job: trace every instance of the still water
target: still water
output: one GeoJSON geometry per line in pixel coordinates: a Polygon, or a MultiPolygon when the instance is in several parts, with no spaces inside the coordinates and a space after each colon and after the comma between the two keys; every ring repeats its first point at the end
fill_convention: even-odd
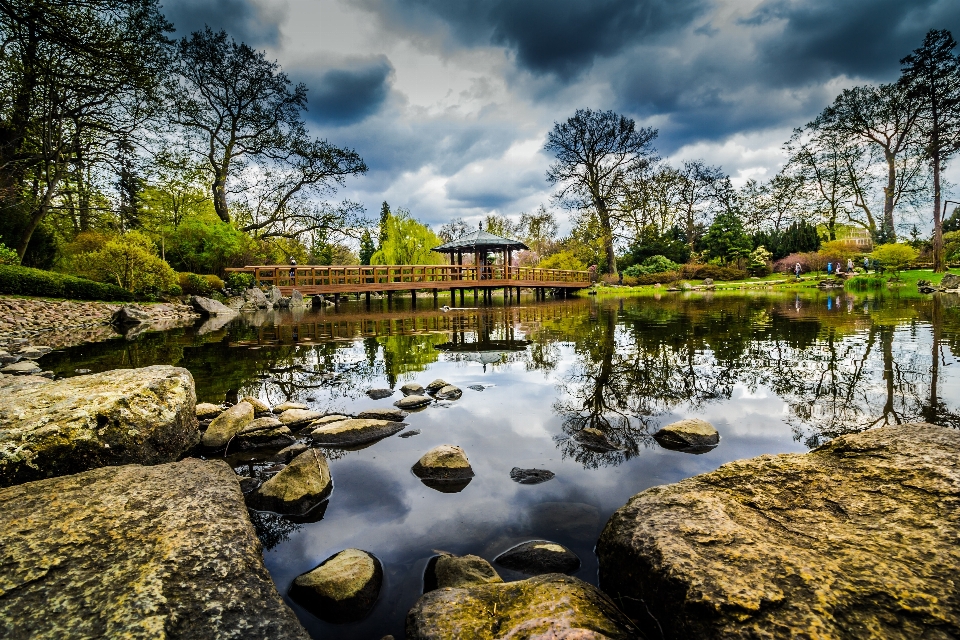
{"type": "MultiPolygon", "coordinates": [[[[421,593],[424,567],[436,551],[478,555],[489,560],[518,543],[537,538],[558,542],[577,552],[583,564],[575,576],[596,584],[597,562],[592,550],[607,517],[637,491],[711,470],[728,461],[767,453],[804,452],[840,434],[921,419],[960,428],[960,306],[955,296],[923,299],[842,294],[738,295],[678,294],[617,300],[589,298],[454,310],[398,308],[369,312],[352,303],[321,311],[261,313],[242,317],[225,326],[209,325],[72,348],[46,356],[43,365],[64,376],[81,367],[95,371],[163,363],[187,367],[195,377],[199,401],[216,402],[248,393],[274,405],[286,400],[303,402],[317,409],[350,412],[388,406],[402,395],[371,401],[365,391],[440,378],[463,389],[462,399],[434,404],[405,418],[415,437],[390,437],[358,451],[327,451],[335,489],[318,522],[301,523],[268,514],[252,514],[265,548],[265,562],[282,594],[294,578],[343,548],[356,547],[374,553],[384,565],[385,581],[377,606],[364,621],[343,625],[327,624],[290,602],[314,638],[375,639],[389,633],[402,639],[404,615],[421,593]],[[442,493],[424,485],[409,469],[425,451],[443,443],[463,446],[477,475],[460,493],[442,493]],[[721,432],[720,446],[698,456],[659,448],[651,436],[659,427],[688,416],[706,419],[721,432]],[[509,477],[513,467],[549,469],[556,477],[539,485],[520,485],[509,477]],[[577,437],[586,426],[603,430],[608,447],[577,437]]],[[[229,457],[240,472],[258,460],[246,454],[229,457]]],[[[501,568],[505,580],[524,577],[501,568]]]]}

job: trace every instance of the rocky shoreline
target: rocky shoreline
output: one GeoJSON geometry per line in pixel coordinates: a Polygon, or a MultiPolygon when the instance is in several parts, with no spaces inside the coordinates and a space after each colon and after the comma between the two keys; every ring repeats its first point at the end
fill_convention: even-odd
{"type": "MultiPolygon", "coordinates": [[[[907,424],[841,437],[810,453],[762,457],[729,463],[712,472],[639,493],[611,517],[599,541],[600,589],[568,575],[581,566],[577,554],[550,540],[533,540],[502,551],[492,563],[532,577],[506,583],[487,559],[439,552],[427,565],[423,594],[406,616],[407,639],[565,638],[920,637],[960,636],[960,605],[952,587],[958,581],[960,522],[954,515],[960,505],[960,431],[926,424],[907,424]]],[[[0,575],[0,627],[7,637],[307,638],[306,633],[269,578],[248,508],[305,523],[323,516],[334,480],[322,450],[368,446],[406,432],[404,407],[346,415],[321,412],[291,403],[271,407],[255,398],[241,398],[232,406],[196,404],[192,378],[184,368],[156,366],[56,380],[29,375],[0,377],[0,575]],[[258,475],[243,476],[219,459],[197,459],[229,448],[263,450],[273,464],[258,475]]],[[[377,602],[385,570],[370,550],[343,549],[295,579],[288,595],[312,614],[334,623],[362,619],[377,602]]],[[[459,492],[475,475],[464,449],[444,444],[411,461],[411,471],[436,492],[459,492]]],[[[720,442],[715,429],[704,421],[686,420],[665,427],[653,437],[669,448],[697,453],[720,442]]],[[[405,385],[405,398],[448,403],[460,390],[438,379],[426,387],[405,385]]],[[[516,482],[549,482],[549,470],[514,469],[516,482]]]]}

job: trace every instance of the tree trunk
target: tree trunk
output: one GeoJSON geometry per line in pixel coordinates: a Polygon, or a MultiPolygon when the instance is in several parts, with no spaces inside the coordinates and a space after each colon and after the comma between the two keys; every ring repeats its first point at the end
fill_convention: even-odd
{"type": "Polygon", "coordinates": [[[213,197],[213,202],[215,210],[219,218],[224,222],[230,223],[230,217],[226,197],[225,185],[226,179],[225,174],[217,175],[212,185],[213,197]]]}
{"type": "Polygon", "coordinates": [[[934,152],[933,166],[934,188],[934,205],[933,218],[934,224],[933,243],[933,269],[935,273],[942,273],[946,272],[946,266],[943,235],[941,209],[940,159],[939,149],[934,152]]]}
{"type": "Polygon", "coordinates": [[[43,198],[38,205],[28,225],[21,235],[20,241],[16,249],[21,262],[23,259],[33,234],[40,223],[47,213],[51,201],[61,179],[61,174],[59,168],[47,188],[43,198]]]}
{"type": "Polygon", "coordinates": [[[604,250],[606,254],[607,272],[613,275],[617,275],[616,257],[614,251],[612,230],[609,212],[603,200],[597,199],[597,208],[600,219],[603,235],[604,250]]]}
{"type": "Polygon", "coordinates": [[[884,190],[884,206],[883,221],[881,225],[881,230],[885,232],[887,242],[896,242],[896,234],[893,214],[897,172],[895,163],[896,159],[895,155],[885,150],[885,158],[887,163],[888,173],[888,178],[887,185],[884,190]]]}

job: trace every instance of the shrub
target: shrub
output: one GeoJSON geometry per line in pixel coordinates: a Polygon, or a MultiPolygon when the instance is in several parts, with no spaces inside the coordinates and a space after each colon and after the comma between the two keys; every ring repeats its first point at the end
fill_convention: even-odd
{"type": "Polygon", "coordinates": [[[167,292],[170,296],[178,297],[183,295],[183,291],[180,285],[175,283],[170,286],[167,292]]]}
{"type": "Polygon", "coordinates": [[[0,242],[0,265],[20,265],[20,260],[16,251],[7,247],[7,246],[0,242]]]}
{"type": "Polygon", "coordinates": [[[130,292],[111,284],[101,283],[86,279],[37,269],[11,265],[0,265],[0,293],[8,294],[90,300],[129,301],[134,298],[130,292]]]}
{"type": "Polygon", "coordinates": [[[732,267],[723,267],[709,264],[705,265],[692,265],[688,264],[681,267],[680,274],[684,279],[693,279],[702,280],[708,278],[718,281],[729,281],[746,279],[748,275],[746,271],[732,267]]]}
{"type": "Polygon", "coordinates": [[[79,261],[85,274],[89,277],[104,282],[115,283],[122,288],[132,292],[141,297],[154,298],[176,282],[176,275],[170,266],[156,255],[156,248],[146,235],[136,232],[129,232],[123,236],[112,239],[99,250],[81,255],[79,261]]]}
{"type": "Polygon", "coordinates": [[[208,297],[212,296],[215,291],[222,290],[224,286],[223,281],[216,276],[206,275],[200,275],[193,273],[178,273],[177,278],[178,282],[184,294],[208,297]]]}
{"type": "Polygon", "coordinates": [[[762,244],[752,251],[748,257],[748,270],[752,275],[762,277],[770,274],[771,269],[769,265],[772,254],[762,244]]]}
{"type": "Polygon", "coordinates": [[[859,275],[849,279],[845,283],[845,287],[857,291],[864,291],[881,288],[884,286],[884,278],[877,276],[871,276],[859,275]]]}
{"type": "Polygon", "coordinates": [[[625,276],[636,277],[642,275],[675,271],[679,268],[678,264],[662,255],[656,255],[646,258],[641,264],[628,266],[623,272],[625,276]]]}
{"type": "Polygon", "coordinates": [[[666,271],[668,272],[663,272],[648,274],[643,274],[635,277],[637,284],[644,285],[661,284],[674,282],[680,278],[680,273],[677,271],[666,271]]]}
{"type": "Polygon", "coordinates": [[[575,255],[573,251],[564,250],[543,259],[537,268],[550,269],[574,270],[583,271],[587,270],[587,265],[575,255]]]}
{"type": "Polygon", "coordinates": [[[791,254],[780,260],[774,262],[774,272],[781,273],[794,274],[796,263],[801,263],[801,273],[818,272],[822,271],[826,268],[827,258],[821,254],[816,252],[807,252],[805,253],[797,253],[791,254]]]}
{"type": "Polygon", "coordinates": [[[246,290],[254,286],[254,277],[252,273],[238,272],[229,272],[227,275],[226,283],[229,288],[235,290],[246,290]]]}
{"type": "Polygon", "coordinates": [[[894,271],[895,277],[899,277],[899,271],[906,267],[917,258],[919,254],[916,249],[907,244],[897,243],[891,243],[877,246],[870,256],[885,270],[894,271]]]}

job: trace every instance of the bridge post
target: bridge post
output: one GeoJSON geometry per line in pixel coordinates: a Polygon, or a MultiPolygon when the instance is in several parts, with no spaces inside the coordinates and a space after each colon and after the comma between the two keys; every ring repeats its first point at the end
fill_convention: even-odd
{"type": "Polygon", "coordinates": [[[412,309],[416,309],[417,300],[416,295],[416,291],[417,290],[414,289],[410,290],[412,302],[412,309]]]}
{"type": "Polygon", "coordinates": [[[389,290],[386,292],[387,296],[387,303],[388,309],[392,309],[392,291],[389,290]]]}
{"type": "Polygon", "coordinates": [[[460,291],[460,306],[462,307],[465,303],[465,289],[461,288],[460,291]]]}
{"type": "Polygon", "coordinates": [[[368,292],[365,292],[365,303],[368,310],[371,304],[371,294],[368,290],[368,292]]]}
{"type": "Polygon", "coordinates": [[[438,298],[439,290],[437,289],[433,289],[433,293],[434,305],[435,307],[438,306],[438,298]]]}
{"type": "Polygon", "coordinates": [[[478,288],[475,286],[473,290],[474,304],[477,304],[478,300],[478,288]]]}

